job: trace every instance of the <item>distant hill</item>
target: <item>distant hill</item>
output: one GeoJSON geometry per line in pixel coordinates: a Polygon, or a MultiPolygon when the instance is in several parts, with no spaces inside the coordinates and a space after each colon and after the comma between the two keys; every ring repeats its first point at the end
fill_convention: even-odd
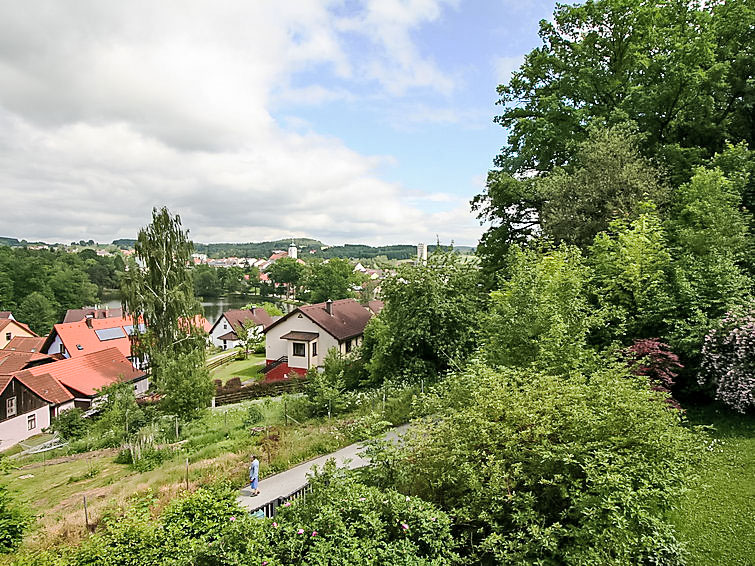
{"type": "Polygon", "coordinates": [[[5,237],[0,237],[0,245],[8,246],[13,247],[20,247],[32,245],[50,245],[43,242],[31,242],[24,240],[19,240],[15,238],[5,237]]]}
{"type": "MultiPolygon", "coordinates": [[[[416,245],[412,244],[381,246],[372,246],[361,244],[346,244],[338,246],[328,246],[318,240],[307,238],[294,238],[295,243],[299,249],[302,257],[310,257],[327,259],[332,258],[367,259],[383,256],[390,260],[404,260],[416,257],[416,245]]],[[[212,244],[194,243],[195,252],[207,254],[210,258],[233,257],[244,257],[267,258],[276,250],[287,250],[290,244],[291,239],[282,239],[273,241],[240,243],[216,243],[212,244]]],[[[0,237],[0,245],[15,247],[31,245],[50,245],[43,242],[31,242],[8,237],[0,237]]],[[[113,240],[111,245],[115,246],[121,249],[130,249],[134,247],[135,239],[122,238],[113,240]]],[[[460,253],[473,253],[475,248],[468,246],[457,246],[453,249],[460,253]]],[[[437,245],[428,245],[428,252],[436,250],[437,245]]]]}
{"type": "MultiPolygon", "coordinates": [[[[291,239],[283,239],[279,240],[256,243],[251,242],[247,243],[226,243],[206,244],[194,242],[195,252],[207,254],[210,258],[231,257],[242,257],[265,258],[269,257],[276,250],[287,250],[291,242],[291,239]]],[[[311,249],[319,250],[325,245],[317,240],[305,238],[294,238],[294,242],[300,250],[307,251],[311,249]]]]}

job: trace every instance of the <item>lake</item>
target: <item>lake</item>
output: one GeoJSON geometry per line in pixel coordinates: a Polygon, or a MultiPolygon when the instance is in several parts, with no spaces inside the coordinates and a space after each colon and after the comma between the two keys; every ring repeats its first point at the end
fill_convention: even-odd
{"type": "MultiPolygon", "coordinates": [[[[253,295],[248,295],[243,297],[239,296],[224,297],[220,297],[208,300],[201,300],[201,304],[203,308],[205,317],[213,325],[226,310],[242,308],[250,303],[261,304],[265,302],[273,304],[279,308],[284,312],[289,312],[293,307],[285,303],[253,295]]],[[[120,296],[116,294],[103,294],[101,305],[111,308],[121,308],[121,303],[120,296]]]]}

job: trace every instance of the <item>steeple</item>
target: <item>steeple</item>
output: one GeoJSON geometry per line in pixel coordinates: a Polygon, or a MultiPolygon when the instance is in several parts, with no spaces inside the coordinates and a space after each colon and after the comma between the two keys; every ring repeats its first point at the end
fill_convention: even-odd
{"type": "Polygon", "coordinates": [[[293,259],[297,259],[298,257],[298,251],[294,241],[292,237],[292,240],[288,250],[288,257],[292,258],[293,259]]]}

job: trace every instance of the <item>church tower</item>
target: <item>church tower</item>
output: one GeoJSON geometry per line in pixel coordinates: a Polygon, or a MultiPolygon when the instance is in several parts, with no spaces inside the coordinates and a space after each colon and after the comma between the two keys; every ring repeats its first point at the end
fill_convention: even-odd
{"type": "Polygon", "coordinates": [[[293,259],[297,259],[298,257],[298,251],[293,239],[292,239],[291,243],[288,249],[288,257],[293,259]]]}

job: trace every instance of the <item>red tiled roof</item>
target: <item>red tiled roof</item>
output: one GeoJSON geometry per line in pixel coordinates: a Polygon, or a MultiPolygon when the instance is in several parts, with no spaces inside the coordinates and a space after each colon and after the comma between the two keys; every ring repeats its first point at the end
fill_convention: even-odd
{"type": "Polygon", "coordinates": [[[336,301],[332,301],[330,315],[326,310],[327,302],[299,307],[287,315],[275,321],[265,329],[266,332],[283,321],[291,317],[296,313],[302,313],[338,340],[342,341],[362,334],[369,320],[373,316],[373,312],[354,299],[344,299],[336,301]]]}
{"type": "Polygon", "coordinates": [[[40,352],[43,345],[45,343],[46,337],[23,337],[19,336],[11,339],[11,340],[6,346],[4,350],[8,351],[25,352],[40,352]]]}
{"type": "Polygon", "coordinates": [[[12,312],[10,311],[0,311],[0,319],[8,319],[12,316],[12,312]]]}
{"type": "Polygon", "coordinates": [[[60,337],[70,357],[75,358],[116,346],[123,356],[131,356],[131,346],[129,336],[122,327],[132,325],[132,317],[112,317],[114,318],[87,319],[76,322],[56,324],[44,344],[44,350],[48,350],[54,341],[56,335],[60,337]],[[120,327],[123,332],[123,337],[109,340],[101,341],[94,330],[101,330],[120,327]],[[91,329],[87,323],[91,323],[91,329]]]}
{"type": "Polygon", "coordinates": [[[116,382],[123,381],[131,381],[144,377],[144,372],[135,369],[117,347],[113,347],[74,358],[70,358],[31,368],[15,375],[22,381],[22,377],[32,376],[38,378],[44,375],[48,375],[68,389],[90,397],[95,395],[99,389],[116,382]]]}

